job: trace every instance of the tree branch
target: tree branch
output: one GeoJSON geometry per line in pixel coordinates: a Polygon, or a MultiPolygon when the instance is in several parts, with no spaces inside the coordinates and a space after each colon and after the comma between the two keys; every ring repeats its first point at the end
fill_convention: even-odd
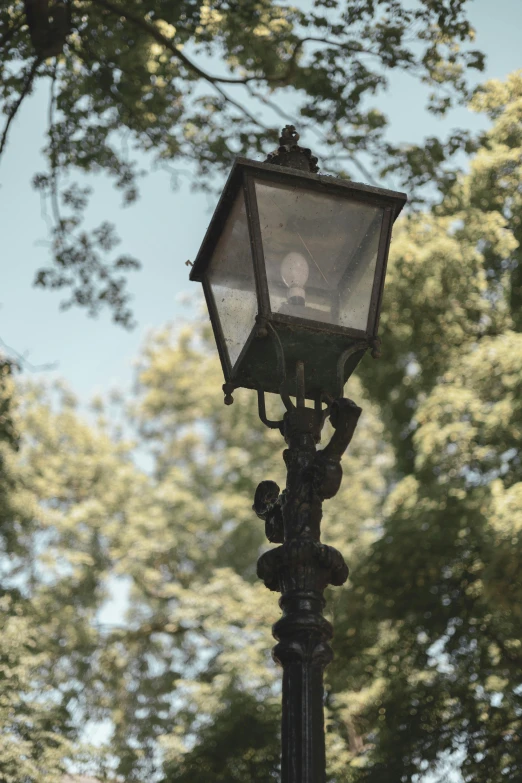
{"type": "Polygon", "coordinates": [[[36,57],[31,66],[28,72],[27,77],[20,93],[19,97],[10,110],[7,115],[7,119],[0,141],[0,156],[1,156],[6,145],[10,127],[24,99],[30,91],[38,68],[41,63],[41,57],[36,57]]]}
{"type": "Polygon", "coordinates": [[[248,84],[246,88],[251,97],[259,100],[276,113],[280,118],[289,123],[295,125],[297,124],[295,118],[288,114],[276,104],[271,101],[268,97],[259,93],[248,84]]]}
{"type": "Polygon", "coordinates": [[[271,129],[259,120],[247,109],[243,105],[236,101],[227,94],[218,84],[214,83],[213,86],[222,96],[229,104],[235,107],[255,124],[264,130],[268,131],[271,129]]]}
{"type": "Polygon", "coordinates": [[[94,4],[104,8],[111,13],[122,16],[132,23],[140,27],[147,32],[159,43],[168,49],[193,72],[206,81],[223,97],[225,101],[236,108],[255,124],[267,131],[269,129],[261,121],[256,118],[243,106],[228,95],[220,85],[225,84],[235,84],[244,85],[251,81],[257,81],[257,77],[236,78],[220,77],[215,77],[205,71],[194,63],[181,51],[177,48],[173,41],[164,36],[155,25],[150,23],[138,15],[131,12],[110,0],[91,0],[94,4]]]}
{"type": "MultiPolygon", "coordinates": [[[[336,156],[332,161],[342,161],[343,159],[353,164],[366,179],[369,183],[375,186],[379,186],[379,184],[371,173],[361,161],[353,154],[347,153],[346,156],[336,156]]],[[[342,145],[342,141],[338,141],[342,145]]]]}
{"type": "Polygon", "coordinates": [[[342,41],[335,41],[330,39],[311,36],[307,36],[299,41],[299,49],[307,42],[315,42],[342,49],[346,52],[357,54],[366,54],[380,58],[378,52],[369,49],[365,49],[360,45],[343,43],[342,41]]]}
{"type": "Polygon", "coordinates": [[[173,41],[162,34],[158,28],[153,24],[149,22],[139,15],[116,3],[111,0],[91,0],[91,2],[120,17],[123,17],[132,23],[140,27],[149,34],[159,43],[169,50],[190,70],[206,81],[214,85],[217,83],[240,84],[245,84],[249,81],[256,80],[257,77],[236,78],[228,77],[217,77],[213,76],[191,61],[181,50],[177,48],[173,41]]]}
{"type": "MultiPolygon", "coordinates": [[[[282,119],[294,125],[297,125],[295,118],[288,114],[276,104],[271,101],[268,97],[261,94],[254,90],[251,85],[247,85],[246,88],[251,96],[259,100],[271,109],[282,119]]],[[[359,160],[354,153],[347,153],[345,159],[350,161],[370,183],[376,186],[378,184],[373,176],[363,164],[359,160]]],[[[301,131],[308,130],[315,134],[317,138],[326,143],[328,138],[314,125],[306,125],[300,124],[301,131]]],[[[346,150],[344,142],[340,137],[336,137],[339,144],[346,150]]],[[[326,171],[332,171],[323,165],[322,168],[326,171]]],[[[334,160],[341,160],[341,156],[337,156],[334,160]]]]}
{"type": "MultiPolygon", "coordinates": [[[[28,370],[32,372],[51,371],[57,369],[58,365],[58,362],[47,363],[39,365],[36,365],[29,361],[26,356],[21,354],[15,349],[10,346],[0,337],[0,346],[4,348],[8,353],[14,356],[24,370],[28,370]]],[[[15,569],[15,573],[17,573],[19,569],[15,569]]]]}
{"type": "Polygon", "coordinates": [[[55,97],[55,87],[57,71],[57,60],[55,59],[51,82],[49,102],[48,119],[48,130],[50,142],[51,192],[51,201],[55,222],[61,230],[63,226],[60,214],[58,195],[58,180],[56,147],[54,135],[54,119],[55,97]]]}

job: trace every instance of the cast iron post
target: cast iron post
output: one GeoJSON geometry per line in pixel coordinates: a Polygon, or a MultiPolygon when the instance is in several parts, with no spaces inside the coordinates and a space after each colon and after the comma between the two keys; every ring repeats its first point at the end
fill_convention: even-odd
{"type": "Polygon", "coordinates": [[[325,603],[322,592],[329,585],[342,585],[347,579],[348,569],[340,552],[320,542],[320,527],[323,500],[334,496],[339,488],[342,476],[340,460],[353,435],[361,410],[355,403],[346,399],[335,400],[329,410],[334,433],[328,445],[321,451],[316,450],[324,421],[324,413],[317,405],[314,409],[304,407],[304,399],[297,399],[297,406],[286,412],[281,429],[288,447],[283,454],[287,469],[287,485],[282,493],[273,481],[264,481],[257,488],[253,507],[258,516],[265,520],[267,539],[281,545],[266,552],[258,560],[258,575],[269,589],[281,593],[280,604],[283,614],[273,627],[274,636],[278,642],[273,651],[275,660],[283,666],[282,739],[282,783],[325,783],[325,747],[323,701],[323,671],[332,658],[332,651],[328,643],[332,636],[332,627],[322,614],[325,603]]]}
{"type": "Polygon", "coordinates": [[[287,483],[283,493],[273,481],[262,481],[256,491],[253,509],[265,521],[267,538],[277,545],[258,560],[258,574],[268,589],[279,592],[282,616],[272,629],[277,642],[273,655],[283,668],[282,783],[326,783],[323,674],[333,655],[329,644],[334,629],[323,615],[325,587],[345,583],[349,571],[339,551],[320,542],[320,527],[323,501],[337,494],[342,478],[341,459],[354,433],[361,410],[355,403],[342,397],[344,385],[369,347],[375,359],[379,355],[378,324],[392,225],[405,203],[407,195],[375,187],[318,176],[318,161],[309,148],[301,147],[295,126],[284,126],[277,147],[262,164],[237,158],[189,277],[202,282],[225,378],[224,404],[231,405],[235,388],[257,389],[259,417],[267,427],[280,430],[286,442],[287,483]],[[286,410],[283,420],[272,421],[266,416],[265,393],[279,393],[286,410]],[[239,304],[247,293],[249,319],[257,312],[247,332],[234,335],[234,321],[243,311],[239,304]],[[329,416],[334,433],[324,449],[317,451],[324,423],[329,416]],[[306,399],[313,400],[313,408],[306,407],[306,399]],[[364,328],[360,317],[366,312],[364,328]]]}

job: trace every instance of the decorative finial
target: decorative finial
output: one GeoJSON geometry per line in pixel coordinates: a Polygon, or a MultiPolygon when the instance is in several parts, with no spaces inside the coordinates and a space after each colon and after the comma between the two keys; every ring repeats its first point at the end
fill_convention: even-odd
{"type": "Polygon", "coordinates": [[[372,358],[377,359],[381,358],[382,355],[381,350],[381,340],[379,337],[375,337],[371,344],[371,349],[372,347],[371,354],[372,358]]]}
{"type": "Polygon", "coordinates": [[[320,169],[317,165],[318,159],[312,153],[310,149],[299,146],[298,143],[300,137],[294,125],[286,125],[282,130],[279,141],[280,147],[268,155],[265,163],[298,169],[304,171],[311,173],[316,173],[320,169]]]}
{"type": "Polygon", "coordinates": [[[286,125],[282,130],[279,140],[279,145],[296,145],[300,138],[300,134],[296,130],[295,126],[291,125],[286,125]]]}
{"type": "Polygon", "coordinates": [[[226,382],[222,387],[225,396],[224,399],[224,404],[229,405],[233,404],[234,400],[232,393],[236,387],[231,382],[226,382]]]}

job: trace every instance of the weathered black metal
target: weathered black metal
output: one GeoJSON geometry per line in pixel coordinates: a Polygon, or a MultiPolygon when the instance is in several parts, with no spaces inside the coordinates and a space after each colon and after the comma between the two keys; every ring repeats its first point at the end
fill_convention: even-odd
{"type": "Polygon", "coordinates": [[[279,394],[281,374],[273,330],[281,344],[288,375],[302,355],[302,345],[306,344],[305,378],[307,399],[314,399],[320,391],[326,391],[334,397],[340,395],[337,365],[340,356],[355,344],[362,346],[360,351],[352,352],[344,365],[343,385],[355,370],[367,347],[377,351],[377,332],[391,228],[407,200],[404,194],[318,174],[315,156],[297,144],[298,135],[292,125],[282,131],[280,147],[261,163],[237,157],[196,259],[190,271],[190,280],[202,282],[227,387],[225,393],[227,405],[232,403],[232,390],[242,387],[279,394]],[[345,199],[383,209],[383,217],[372,293],[366,328],[355,328],[319,321],[314,321],[278,312],[272,312],[267,277],[256,192],[257,182],[345,199]],[[252,266],[258,310],[250,334],[234,364],[230,360],[225,345],[225,338],[214,294],[208,276],[212,258],[236,199],[245,199],[251,254],[244,257],[245,268],[252,266]]]}
{"type": "Polygon", "coordinates": [[[317,173],[319,169],[318,164],[318,159],[312,153],[310,149],[299,146],[298,143],[300,137],[294,125],[286,125],[283,129],[280,136],[278,149],[268,154],[265,163],[297,169],[312,173],[317,173]]]}
{"type": "Polygon", "coordinates": [[[267,539],[281,545],[262,554],[258,562],[257,573],[268,589],[281,593],[280,605],[284,615],[273,627],[274,636],[278,642],[273,651],[275,660],[283,666],[282,740],[282,783],[325,783],[325,749],[323,699],[323,671],[333,657],[328,643],[332,636],[332,627],[322,614],[324,604],[323,591],[329,585],[342,585],[348,577],[348,568],[340,552],[320,542],[320,528],[323,501],[334,496],[340,487],[342,472],[340,461],[354,433],[362,409],[349,399],[337,399],[326,411],[304,407],[304,402],[286,411],[281,428],[288,447],[283,454],[287,469],[287,484],[282,493],[275,482],[263,480],[256,490],[253,509],[264,520],[267,539]],[[315,450],[327,414],[335,430],[329,444],[321,451],[315,450]]]}

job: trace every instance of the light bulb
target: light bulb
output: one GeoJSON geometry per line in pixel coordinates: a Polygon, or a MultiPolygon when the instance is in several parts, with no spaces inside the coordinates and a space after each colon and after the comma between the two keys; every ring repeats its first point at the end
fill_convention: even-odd
{"type": "Polygon", "coordinates": [[[305,305],[305,286],[307,282],[309,274],[309,266],[304,256],[297,252],[290,252],[284,257],[281,267],[281,274],[283,281],[289,290],[288,295],[288,303],[296,305],[305,305]]]}

